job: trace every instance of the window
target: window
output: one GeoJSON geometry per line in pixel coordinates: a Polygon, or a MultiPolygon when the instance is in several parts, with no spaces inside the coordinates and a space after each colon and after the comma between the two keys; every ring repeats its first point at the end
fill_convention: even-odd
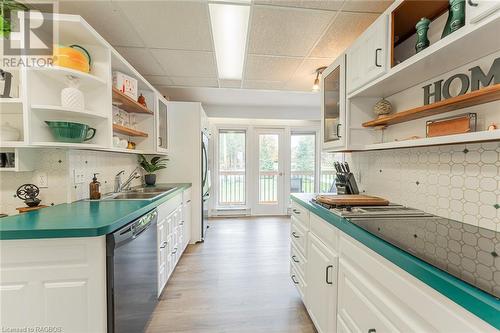
{"type": "Polygon", "coordinates": [[[229,206],[244,205],[246,201],[246,131],[220,130],[218,139],[219,143],[219,159],[218,163],[219,169],[219,189],[218,204],[222,206],[229,206]]]}
{"type": "Polygon", "coordinates": [[[336,173],[334,165],[334,161],[341,161],[341,154],[337,153],[329,153],[323,152],[321,155],[320,183],[320,192],[324,193],[325,192],[329,192],[335,179],[336,173]]]}
{"type": "Polygon", "coordinates": [[[290,191],[292,193],[311,193],[315,192],[315,170],[316,144],[315,146],[316,137],[315,133],[292,133],[291,138],[291,168],[290,191]]]}

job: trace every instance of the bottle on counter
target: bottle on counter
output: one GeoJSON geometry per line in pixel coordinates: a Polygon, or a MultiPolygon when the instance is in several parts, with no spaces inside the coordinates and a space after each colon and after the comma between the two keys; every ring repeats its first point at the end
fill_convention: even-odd
{"type": "Polygon", "coordinates": [[[93,176],[92,181],[89,185],[89,196],[91,200],[97,200],[101,198],[100,187],[101,183],[97,180],[97,176],[95,176],[99,173],[94,173],[94,178],[93,176]]]}

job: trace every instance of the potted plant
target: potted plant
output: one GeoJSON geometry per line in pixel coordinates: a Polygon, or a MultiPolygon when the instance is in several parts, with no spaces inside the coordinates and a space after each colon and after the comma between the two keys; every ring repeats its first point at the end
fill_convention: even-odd
{"type": "Polygon", "coordinates": [[[27,11],[29,8],[25,5],[16,1],[12,0],[0,0],[0,36],[7,39],[10,35],[12,27],[12,24],[10,16],[10,12],[21,11],[27,11]]]}
{"type": "Polygon", "coordinates": [[[166,168],[166,163],[168,160],[168,158],[162,158],[158,156],[154,157],[149,161],[147,159],[144,155],[139,155],[138,159],[139,161],[139,165],[144,169],[146,173],[145,178],[145,183],[148,185],[154,185],[156,182],[156,176],[155,172],[162,169],[166,168]]]}

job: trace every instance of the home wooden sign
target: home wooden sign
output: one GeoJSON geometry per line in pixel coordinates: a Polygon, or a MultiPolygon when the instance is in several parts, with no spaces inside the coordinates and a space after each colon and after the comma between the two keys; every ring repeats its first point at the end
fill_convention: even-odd
{"type": "Polygon", "coordinates": [[[462,95],[468,92],[470,87],[470,91],[478,90],[482,87],[486,87],[492,84],[496,84],[500,83],[500,58],[495,58],[486,75],[479,66],[471,67],[468,74],[460,73],[453,75],[445,80],[439,80],[431,84],[422,87],[424,91],[424,105],[428,105],[431,104],[431,97],[434,97],[434,103],[449,98],[454,97],[450,91],[450,87],[453,82],[456,81],[460,83],[460,90],[457,95],[462,95]]]}

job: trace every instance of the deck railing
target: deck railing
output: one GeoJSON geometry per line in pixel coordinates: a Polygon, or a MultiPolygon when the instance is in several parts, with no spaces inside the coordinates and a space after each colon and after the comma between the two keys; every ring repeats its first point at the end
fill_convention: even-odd
{"type": "Polygon", "coordinates": [[[244,169],[239,171],[219,171],[219,205],[242,205],[246,203],[245,194],[246,189],[245,184],[245,173],[244,169]]]}

